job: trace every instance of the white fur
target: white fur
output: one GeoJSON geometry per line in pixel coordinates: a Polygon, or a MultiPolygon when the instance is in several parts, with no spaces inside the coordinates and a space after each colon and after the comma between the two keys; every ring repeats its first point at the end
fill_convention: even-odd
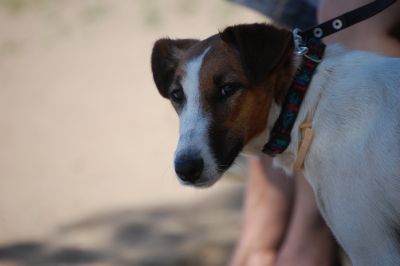
{"type": "MultiPolygon", "coordinates": [[[[339,242],[348,254],[354,266],[373,266],[400,265],[400,256],[399,235],[395,235],[394,229],[400,230],[400,59],[382,57],[368,52],[348,52],[338,46],[328,46],[324,59],[318,68],[302,105],[291,135],[292,140],[287,150],[274,159],[274,163],[280,166],[290,173],[297,154],[300,138],[299,125],[311,116],[314,138],[304,163],[304,174],[314,190],[319,209],[339,242]]],[[[276,115],[277,110],[271,110],[271,116],[276,115]]]]}
{"type": "Polygon", "coordinates": [[[175,154],[176,157],[186,153],[200,153],[201,157],[204,161],[204,170],[198,183],[196,183],[197,186],[202,185],[202,183],[206,184],[210,182],[209,178],[217,175],[217,167],[209,146],[208,135],[209,119],[207,116],[201,105],[200,96],[200,72],[203,60],[209,49],[209,47],[198,56],[187,63],[185,69],[185,75],[182,79],[181,83],[186,97],[186,102],[180,115],[180,135],[178,145],[175,154]]]}

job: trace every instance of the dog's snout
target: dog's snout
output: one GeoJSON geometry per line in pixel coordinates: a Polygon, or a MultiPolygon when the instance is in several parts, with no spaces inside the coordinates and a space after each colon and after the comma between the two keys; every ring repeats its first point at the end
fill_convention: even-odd
{"type": "Polygon", "coordinates": [[[177,158],[175,160],[175,171],[178,176],[182,181],[187,182],[193,184],[198,180],[199,180],[203,170],[204,166],[204,162],[202,158],[198,157],[193,157],[183,156],[185,157],[177,158]]]}

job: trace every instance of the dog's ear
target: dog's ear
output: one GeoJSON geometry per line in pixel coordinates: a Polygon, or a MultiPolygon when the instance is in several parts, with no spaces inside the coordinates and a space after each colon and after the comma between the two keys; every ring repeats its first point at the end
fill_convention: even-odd
{"type": "Polygon", "coordinates": [[[284,29],[280,29],[274,26],[266,24],[243,24],[234,26],[227,27],[224,31],[220,32],[220,38],[225,42],[231,45],[239,51],[242,64],[248,77],[257,83],[264,82],[266,78],[279,64],[283,59],[287,58],[288,53],[292,54],[293,50],[293,45],[290,31],[284,29]]]}
{"type": "Polygon", "coordinates": [[[180,39],[174,40],[166,38],[157,40],[155,43],[152,52],[151,60],[151,64],[153,75],[154,80],[159,92],[163,97],[168,98],[168,90],[173,80],[174,75],[180,59],[185,51],[198,42],[198,40],[188,39],[180,39]]]}

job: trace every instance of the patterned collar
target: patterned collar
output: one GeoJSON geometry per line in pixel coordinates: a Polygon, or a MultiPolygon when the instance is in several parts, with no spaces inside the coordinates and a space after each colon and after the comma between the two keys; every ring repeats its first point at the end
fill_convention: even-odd
{"type": "Polygon", "coordinates": [[[308,49],[304,55],[303,53],[303,60],[299,69],[296,74],[293,82],[290,87],[284,103],[283,103],[281,112],[271,132],[269,141],[264,145],[263,152],[271,156],[274,156],[283,152],[284,152],[289,145],[291,140],[290,135],[300,109],[302,102],[316,70],[324,54],[325,46],[319,39],[311,38],[307,41],[306,46],[308,49]]]}

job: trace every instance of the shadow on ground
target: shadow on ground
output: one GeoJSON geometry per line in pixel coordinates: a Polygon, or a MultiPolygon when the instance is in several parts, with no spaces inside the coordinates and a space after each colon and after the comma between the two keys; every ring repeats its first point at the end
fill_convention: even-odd
{"type": "Polygon", "coordinates": [[[225,265],[239,231],[240,211],[242,193],[238,188],[223,195],[214,196],[206,201],[179,207],[156,208],[143,210],[126,210],[112,211],[75,222],[62,227],[59,231],[39,242],[31,241],[16,243],[0,247],[0,264],[28,266],[89,265],[150,266],[210,266],[225,265]]]}

